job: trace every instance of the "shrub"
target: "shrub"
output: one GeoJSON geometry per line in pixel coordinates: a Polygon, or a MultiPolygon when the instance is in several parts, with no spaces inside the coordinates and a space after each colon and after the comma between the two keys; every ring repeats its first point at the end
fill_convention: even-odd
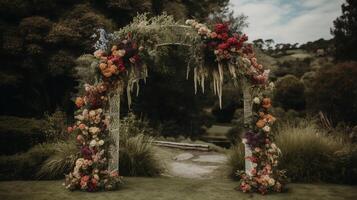
{"type": "Polygon", "coordinates": [[[54,148],[53,150],[52,144],[40,144],[35,146],[25,153],[8,156],[0,156],[0,180],[6,180],[27,179],[31,179],[36,178],[35,174],[36,174],[41,165],[50,155],[54,153],[54,148]]]}
{"type": "Polygon", "coordinates": [[[338,169],[335,168],[338,161],[335,155],[335,153],[343,149],[345,144],[339,139],[327,135],[321,131],[312,123],[305,123],[298,125],[292,125],[288,123],[284,126],[279,127],[276,139],[276,142],[283,154],[280,160],[280,168],[287,169],[287,175],[293,181],[301,181],[305,182],[318,181],[334,181],[335,177],[339,177],[338,169]]]}
{"type": "Polygon", "coordinates": [[[56,110],[55,112],[50,115],[47,113],[45,113],[46,126],[45,131],[46,141],[48,142],[65,140],[68,139],[68,135],[67,129],[68,125],[67,120],[67,114],[59,110],[56,110]]]}
{"type": "Polygon", "coordinates": [[[46,123],[42,120],[40,120],[10,116],[0,116],[0,154],[12,154],[25,151],[31,147],[45,140],[44,130],[43,128],[46,123]]]}
{"type": "Polygon", "coordinates": [[[274,92],[274,98],[275,102],[285,109],[290,109],[301,110],[305,108],[305,102],[304,89],[305,91],[304,85],[299,79],[292,75],[287,75],[283,77],[278,79],[276,83],[276,88],[274,92]]]}
{"type": "MultiPolygon", "coordinates": [[[[336,183],[341,183],[356,184],[357,176],[357,147],[345,141],[341,138],[328,135],[322,130],[317,127],[311,120],[306,120],[299,123],[286,123],[279,126],[276,132],[276,143],[282,152],[279,167],[287,170],[287,176],[294,182],[311,182],[320,181],[336,183]]],[[[231,167],[231,176],[238,170],[244,169],[244,148],[242,144],[232,147],[229,157],[229,164],[231,167]]]]}
{"type": "Polygon", "coordinates": [[[51,148],[53,148],[53,154],[52,154],[42,163],[40,168],[39,169],[36,173],[36,177],[43,179],[50,179],[63,178],[64,174],[68,174],[73,168],[76,160],[77,160],[78,156],[78,149],[74,139],[70,141],[60,142],[59,142],[51,144],[51,148]]]}
{"type": "Polygon", "coordinates": [[[357,73],[357,62],[348,62],[342,63],[329,67],[324,67],[319,70],[312,84],[311,88],[311,92],[307,95],[308,105],[309,109],[313,111],[321,111],[325,113],[335,122],[344,121],[348,123],[355,124],[357,123],[357,83],[356,79],[357,73]]]}

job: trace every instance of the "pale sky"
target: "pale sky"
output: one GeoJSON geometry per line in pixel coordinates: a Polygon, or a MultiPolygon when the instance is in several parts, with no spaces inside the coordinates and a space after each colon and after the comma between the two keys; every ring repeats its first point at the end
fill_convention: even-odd
{"type": "Polygon", "coordinates": [[[244,13],[248,18],[249,27],[243,30],[249,37],[250,41],[260,38],[267,39],[273,38],[276,43],[284,42],[295,43],[297,42],[301,44],[309,41],[313,41],[320,38],[329,39],[333,37],[330,33],[330,29],[333,25],[333,20],[342,14],[341,7],[344,0],[229,0],[232,8],[236,14],[244,13]]]}

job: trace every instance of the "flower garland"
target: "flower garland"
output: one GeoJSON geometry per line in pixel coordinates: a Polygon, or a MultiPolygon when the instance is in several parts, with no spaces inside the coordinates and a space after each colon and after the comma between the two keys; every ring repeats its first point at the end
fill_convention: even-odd
{"type": "Polygon", "coordinates": [[[203,45],[201,50],[203,55],[200,55],[204,58],[200,66],[194,69],[194,82],[196,91],[197,85],[201,85],[203,92],[204,90],[204,81],[209,71],[212,75],[214,92],[219,98],[220,108],[222,104],[222,89],[225,67],[233,78],[237,78],[239,75],[250,80],[254,85],[263,85],[267,83],[270,70],[264,69],[262,64],[258,64],[251,44],[247,44],[248,37],[245,34],[241,35],[230,30],[227,23],[218,23],[214,25],[214,30],[209,29],[205,24],[199,23],[196,21],[191,19],[186,21],[186,24],[193,27],[201,37],[203,45]]]}
{"type": "Polygon", "coordinates": [[[266,96],[261,96],[253,98],[253,107],[254,117],[252,129],[246,133],[243,140],[252,150],[252,155],[245,158],[247,160],[253,163],[253,167],[248,175],[245,171],[238,171],[237,175],[241,177],[239,190],[246,192],[258,192],[262,194],[265,194],[272,191],[281,192],[286,181],[285,171],[276,169],[278,165],[278,157],[280,156],[281,152],[274,142],[274,138],[271,132],[271,127],[276,120],[276,118],[269,113],[272,103],[270,98],[266,96]]]}
{"type": "Polygon", "coordinates": [[[139,54],[143,47],[138,48],[135,42],[128,38],[119,42],[119,44],[113,45],[109,53],[102,50],[98,50],[94,52],[94,56],[98,61],[98,73],[100,76],[100,82],[94,85],[84,84],[85,92],[83,96],[76,98],[75,103],[78,109],[75,114],[76,121],[74,125],[68,128],[68,132],[77,134],[76,139],[80,148],[80,158],[76,159],[74,170],[66,176],[65,186],[70,190],[79,189],[87,191],[112,190],[117,188],[122,179],[119,175],[118,171],[108,171],[108,163],[110,139],[109,134],[110,116],[105,112],[108,108],[108,97],[115,88],[119,87],[123,87],[123,80],[135,71],[137,73],[144,68],[141,62],[139,54]]]}

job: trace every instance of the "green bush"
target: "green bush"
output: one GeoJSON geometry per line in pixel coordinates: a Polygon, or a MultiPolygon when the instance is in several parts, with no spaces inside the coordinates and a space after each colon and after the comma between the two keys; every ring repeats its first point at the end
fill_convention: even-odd
{"type": "Polygon", "coordinates": [[[33,119],[16,117],[12,116],[0,116],[0,154],[12,154],[25,151],[31,147],[45,140],[44,129],[46,122],[42,120],[33,119]]]}
{"type": "MultiPolygon", "coordinates": [[[[351,144],[345,141],[341,138],[328,135],[322,130],[317,127],[313,122],[307,120],[297,124],[296,122],[292,123],[287,123],[279,126],[276,132],[276,143],[282,152],[282,155],[279,162],[279,169],[287,169],[287,176],[294,182],[314,182],[319,181],[335,183],[341,183],[356,184],[357,176],[357,149],[356,145],[351,144]]],[[[238,170],[244,169],[244,149],[241,143],[239,146],[232,147],[229,158],[229,164],[231,167],[231,176],[238,170]]]]}
{"type": "Polygon", "coordinates": [[[285,109],[290,109],[301,110],[305,108],[304,84],[296,77],[292,75],[287,75],[283,77],[278,79],[276,83],[276,88],[274,92],[274,102],[275,102],[280,106],[285,109]]]}
{"type": "Polygon", "coordinates": [[[53,150],[52,144],[40,144],[35,146],[25,153],[8,156],[0,156],[0,180],[7,180],[28,179],[32,179],[36,178],[37,171],[45,160],[54,153],[54,148],[53,150]]]}
{"type": "Polygon", "coordinates": [[[283,154],[280,160],[280,168],[287,169],[287,175],[293,181],[301,181],[305,182],[320,181],[330,181],[334,182],[336,177],[340,177],[340,173],[336,167],[339,160],[338,159],[335,154],[339,151],[343,150],[345,145],[342,140],[328,135],[321,131],[312,123],[305,123],[298,125],[287,124],[278,128],[276,142],[283,154]]]}
{"type": "Polygon", "coordinates": [[[64,176],[64,174],[68,174],[73,168],[76,160],[77,160],[79,154],[77,145],[75,144],[75,140],[73,139],[74,140],[61,142],[52,143],[51,146],[53,153],[42,163],[40,168],[38,168],[36,173],[36,177],[43,179],[54,179],[58,178],[62,179],[64,176]]]}
{"type": "Polygon", "coordinates": [[[311,85],[311,89],[307,95],[308,109],[314,111],[321,111],[324,113],[335,122],[343,121],[355,125],[357,122],[357,83],[356,79],[357,73],[357,62],[345,62],[347,63],[342,63],[329,67],[326,66],[320,69],[317,74],[311,85]]]}

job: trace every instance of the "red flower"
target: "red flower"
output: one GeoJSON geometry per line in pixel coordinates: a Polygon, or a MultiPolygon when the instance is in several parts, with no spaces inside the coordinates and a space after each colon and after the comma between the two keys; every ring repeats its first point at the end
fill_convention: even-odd
{"type": "Polygon", "coordinates": [[[229,44],[227,43],[222,43],[218,45],[218,49],[223,50],[225,50],[229,48],[229,44]]]}
{"type": "Polygon", "coordinates": [[[224,33],[228,32],[228,25],[225,23],[219,23],[215,25],[214,29],[216,33],[224,33]]]}
{"type": "Polygon", "coordinates": [[[231,44],[229,45],[234,45],[238,43],[238,40],[234,37],[230,37],[229,39],[228,37],[227,43],[231,44]]]}
{"type": "Polygon", "coordinates": [[[248,36],[245,34],[243,34],[243,35],[240,39],[241,42],[244,42],[248,40],[248,36]]]}
{"type": "Polygon", "coordinates": [[[120,64],[118,67],[119,72],[125,71],[126,68],[125,68],[124,64],[120,64]]]}
{"type": "Polygon", "coordinates": [[[221,33],[223,34],[218,34],[217,38],[223,40],[227,40],[229,36],[228,35],[227,33],[221,33]]]}

